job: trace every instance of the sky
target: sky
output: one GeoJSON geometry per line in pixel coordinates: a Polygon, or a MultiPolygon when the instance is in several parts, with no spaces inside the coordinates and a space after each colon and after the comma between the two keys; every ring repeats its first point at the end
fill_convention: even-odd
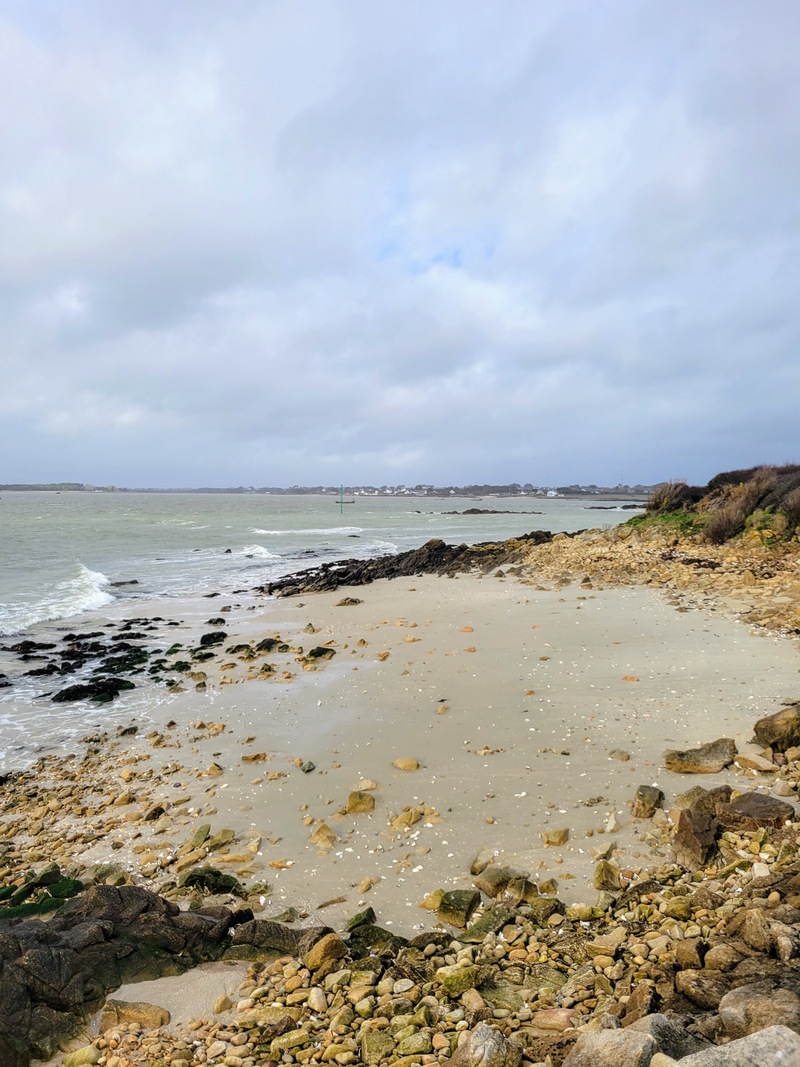
{"type": "Polygon", "coordinates": [[[795,0],[606,0],[491,0],[168,0],[0,0],[0,483],[68,481],[134,486],[534,483],[648,484],[675,477],[702,484],[720,470],[800,460],[800,239],[800,7],[795,0]]]}

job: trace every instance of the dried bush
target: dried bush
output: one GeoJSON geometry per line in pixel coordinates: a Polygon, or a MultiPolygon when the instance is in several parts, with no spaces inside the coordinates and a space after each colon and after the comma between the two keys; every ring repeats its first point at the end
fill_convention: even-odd
{"type": "Polygon", "coordinates": [[[647,502],[647,511],[652,512],[665,513],[678,511],[692,506],[698,502],[704,494],[704,490],[700,487],[690,486],[683,480],[670,480],[658,486],[647,502]]]}
{"type": "Polygon", "coordinates": [[[781,505],[781,510],[786,517],[788,528],[793,530],[800,526],[800,486],[790,491],[784,499],[781,505]]]}
{"type": "Polygon", "coordinates": [[[748,480],[733,484],[729,483],[719,486],[718,492],[706,499],[705,504],[712,514],[705,531],[705,539],[712,543],[720,544],[739,534],[745,527],[746,521],[773,489],[777,481],[775,468],[761,467],[754,469],[748,480]]]}

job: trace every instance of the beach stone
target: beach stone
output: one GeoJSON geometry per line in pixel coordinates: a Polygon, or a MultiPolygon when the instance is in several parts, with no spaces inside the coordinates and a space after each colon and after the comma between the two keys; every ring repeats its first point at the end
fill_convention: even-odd
{"type": "Polygon", "coordinates": [[[345,930],[350,933],[359,927],[367,924],[371,925],[375,923],[376,913],[372,907],[368,906],[367,908],[355,914],[345,922],[345,930]]]}
{"type": "Polygon", "coordinates": [[[399,757],[392,762],[392,765],[398,770],[409,772],[418,770],[420,766],[420,762],[416,758],[410,757],[399,757]]]}
{"type": "Polygon", "coordinates": [[[347,956],[347,946],[337,933],[332,932],[325,935],[312,946],[305,954],[303,958],[304,965],[312,972],[327,964],[347,956]]]}
{"type": "Polygon", "coordinates": [[[732,945],[723,942],[710,948],[706,953],[703,959],[703,967],[708,970],[714,970],[726,972],[734,969],[741,961],[743,957],[741,952],[732,945]]]}
{"type": "Polygon", "coordinates": [[[375,805],[375,798],[371,793],[360,790],[354,790],[349,793],[346,805],[346,814],[366,813],[370,813],[374,811],[375,805]]]}
{"type": "Polygon", "coordinates": [[[766,955],[770,954],[774,939],[770,923],[762,909],[753,907],[741,911],[727,924],[726,931],[730,936],[738,937],[750,947],[766,955]]]}
{"type": "Polygon", "coordinates": [[[605,1029],[595,1032],[585,1032],[580,1035],[577,1042],[563,1061],[562,1067],[648,1067],[653,1055],[658,1049],[656,1042],[650,1034],[636,1031],[632,1029],[605,1029]]]}
{"type": "Polygon", "coordinates": [[[313,845],[322,852],[326,852],[330,851],[338,840],[337,835],[327,823],[322,822],[309,837],[309,844],[313,845]]]}
{"type": "Polygon", "coordinates": [[[480,894],[474,890],[454,890],[444,892],[436,910],[438,920],[462,929],[466,927],[470,918],[480,903],[480,894]]]}
{"type": "MultiPolygon", "coordinates": [[[[732,1038],[741,1038],[770,1026],[781,1025],[800,1032],[800,997],[796,991],[778,986],[775,981],[765,980],[733,989],[722,998],[717,1009],[726,1035],[732,1038]]],[[[797,984],[800,989],[800,980],[797,984]]]]}
{"type": "Polygon", "coordinates": [[[722,770],[732,762],[737,753],[736,744],[732,738],[720,738],[715,741],[691,750],[668,750],[664,752],[663,758],[666,769],[678,773],[716,773],[722,770]]]}
{"type": "Polygon", "coordinates": [[[231,937],[233,943],[252,945],[259,948],[272,949],[282,953],[293,954],[297,951],[302,932],[290,928],[282,923],[270,920],[253,919],[236,926],[232,932],[231,937]]]}
{"type": "Polygon", "coordinates": [[[778,1025],[768,1027],[758,1032],[731,1042],[725,1045],[708,1048],[680,1060],[682,1067],[793,1067],[800,1062],[800,1035],[785,1026],[778,1025]]]}
{"type": "Polygon", "coordinates": [[[777,768],[773,762],[757,753],[751,752],[739,753],[734,761],[734,765],[744,770],[752,770],[761,773],[775,773],[777,768]]]}
{"type": "Polygon", "coordinates": [[[670,842],[674,858],[683,867],[693,870],[705,864],[713,853],[715,847],[717,824],[713,818],[694,812],[689,809],[681,809],[672,831],[670,842]]]}
{"type": "Polygon", "coordinates": [[[678,992],[688,1000],[699,1007],[708,1010],[716,1010],[720,1002],[730,988],[730,981],[718,971],[688,969],[678,972],[675,978],[675,985],[678,992]]]}
{"type": "Polygon", "coordinates": [[[639,1019],[631,1023],[629,1029],[652,1036],[661,1052],[677,1060],[701,1050],[704,1046],[682,1026],[663,1014],[653,1013],[639,1019]]]}
{"type": "Polygon", "coordinates": [[[62,1062],[62,1067],[87,1067],[98,1064],[103,1054],[100,1050],[93,1045],[89,1045],[70,1053],[65,1056],[62,1062]]]}
{"type": "Polygon", "coordinates": [[[522,1057],[522,1051],[520,1047],[506,1039],[501,1032],[485,1022],[481,1022],[458,1047],[449,1062],[452,1067],[519,1067],[522,1057]]]}
{"type": "Polygon", "coordinates": [[[117,1027],[134,1024],[144,1029],[155,1029],[167,1025],[170,1021],[170,1012],[163,1008],[146,1002],[130,1002],[108,999],[102,1010],[98,1026],[98,1032],[102,1034],[113,1027],[117,1027]]]}
{"type": "Polygon", "coordinates": [[[365,1063],[370,1064],[376,1064],[392,1055],[395,1048],[395,1042],[391,1035],[385,1031],[368,1031],[363,1034],[362,1041],[362,1056],[365,1063]]]}
{"type": "Polygon", "coordinates": [[[602,891],[615,892],[621,889],[622,885],[620,869],[608,860],[602,859],[596,865],[593,877],[593,884],[595,888],[602,891]]]}
{"type": "Polygon", "coordinates": [[[719,805],[730,801],[733,791],[729,785],[725,784],[709,790],[703,789],[701,794],[697,795],[688,806],[693,813],[715,817],[719,805]]]}
{"type": "Polygon", "coordinates": [[[569,828],[565,828],[551,829],[543,831],[541,836],[546,847],[555,846],[561,846],[567,843],[569,839],[569,828]]]}
{"type": "Polygon", "coordinates": [[[484,847],[476,854],[471,863],[469,870],[471,875],[475,876],[480,874],[486,870],[493,862],[495,858],[495,850],[491,847],[484,847]]]}
{"type": "Polygon", "coordinates": [[[755,723],[754,734],[757,742],[778,752],[784,752],[795,746],[800,746],[800,700],[788,704],[775,713],[760,719],[755,723]]]}
{"type": "Polygon", "coordinates": [[[753,791],[741,794],[729,802],[717,805],[717,819],[723,828],[739,832],[756,830],[762,827],[770,829],[781,829],[786,822],[795,818],[795,809],[793,805],[768,794],[753,791]]]}
{"type": "Polygon", "coordinates": [[[496,866],[489,862],[479,870],[475,871],[476,861],[472,861],[471,872],[476,877],[473,877],[473,884],[481,892],[491,898],[501,897],[509,885],[513,880],[524,876],[511,868],[503,866],[496,866]]]}
{"type": "Polygon", "coordinates": [[[460,936],[460,942],[468,944],[472,943],[480,944],[488,934],[497,932],[504,926],[513,921],[514,913],[511,909],[503,905],[496,905],[486,909],[481,917],[473,924],[468,927],[460,936]]]}
{"type": "Polygon", "coordinates": [[[632,807],[632,813],[635,818],[646,819],[652,817],[657,809],[663,806],[664,792],[658,787],[644,784],[637,788],[632,807]]]}

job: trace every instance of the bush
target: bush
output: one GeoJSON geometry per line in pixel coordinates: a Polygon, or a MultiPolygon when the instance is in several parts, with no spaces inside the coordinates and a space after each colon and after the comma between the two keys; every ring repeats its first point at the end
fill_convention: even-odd
{"type": "Polygon", "coordinates": [[[647,512],[675,512],[692,506],[701,500],[705,492],[701,487],[689,486],[684,480],[671,480],[659,485],[647,502],[647,512]]]}
{"type": "Polygon", "coordinates": [[[777,479],[775,468],[762,467],[755,469],[749,479],[735,484],[720,485],[719,492],[706,501],[706,506],[712,513],[705,531],[705,539],[712,543],[720,544],[739,534],[744,530],[748,517],[754,512],[775,486],[777,479]]]}
{"type": "Polygon", "coordinates": [[[787,523],[789,530],[793,530],[800,526],[800,486],[790,491],[781,504],[781,510],[786,517],[787,523]]]}

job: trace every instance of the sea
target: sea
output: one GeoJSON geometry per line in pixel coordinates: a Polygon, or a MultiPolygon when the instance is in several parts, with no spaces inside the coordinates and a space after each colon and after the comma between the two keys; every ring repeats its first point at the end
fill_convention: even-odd
{"type": "MultiPolygon", "coordinates": [[[[59,630],[101,625],[105,621],[147,615],[156,603],[161,613],[183,611],[188,598],[253,589],[279,577],[330,561],[370,558],[416,548],[435,537],[454,544],[499,540],[537,530],[572,532],[587,528],[608,528],[631,517],[630,500],[601,498],[491,497],[486,498],[300,494],[136,492],[5,491],[0,496],[0,651],[23,638],[42,639],[59,630]]],[[[54,704],[37,699],[36,686],[17,683],[0,689],[0,772],[21,764],[52,744],[67,744],[98,719],[97,709],[54,704]]]]}

